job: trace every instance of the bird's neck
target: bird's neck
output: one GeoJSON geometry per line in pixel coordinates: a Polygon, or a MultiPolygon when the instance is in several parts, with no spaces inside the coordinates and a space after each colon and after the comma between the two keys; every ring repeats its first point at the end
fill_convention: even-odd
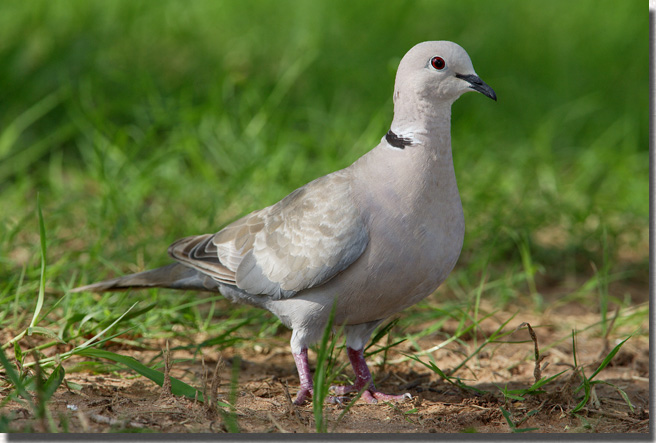
{"type": "Polygon", "coordinates": [[[395,208],[402,213],[409,213],[419,209],[431,211],[446,204],[456,206],[460,204],[451,150],[450,127],[450,105],[439,108],[434,106],[411,110],[396,106],[391,130],[395,136],[403,138],[403,143],[398,141],[390,143],[391,133],[384,137],[379,145],[353,164],[363,205],[370,205],[380,208],[395,208]]]}
{"type": "Polygon", "coordinates": [[[405,101],[395,103],[393,121],[391,125],[391,131],[398,137],[411,141],[414,146],[420,144],[429,149],[436,149],[450,153],[451,140],[450,136],[451,114],[451,103],[434,104],[423,100],[415,100],[411,102],[405,101]]]}

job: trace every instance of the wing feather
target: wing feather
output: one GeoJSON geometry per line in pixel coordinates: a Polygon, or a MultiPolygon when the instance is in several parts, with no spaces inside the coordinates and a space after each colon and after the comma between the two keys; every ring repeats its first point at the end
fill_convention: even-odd
{"type": "Polygon", "coordinates": [[[295,191],[276,204],[250,214],[232,223],[214,235],[209,234],[182,239],[172,244],[168,251],[174,258],[209,275],[220,283],[231,285],[251,294],[268,295],[276,299],[290,297],[302,290],[322,285],[350,265],[362,254],[368,243],[368,233],[358,209],[351,198],[350,180],[346,171],[342,170],[318,179],[295,191]]]}

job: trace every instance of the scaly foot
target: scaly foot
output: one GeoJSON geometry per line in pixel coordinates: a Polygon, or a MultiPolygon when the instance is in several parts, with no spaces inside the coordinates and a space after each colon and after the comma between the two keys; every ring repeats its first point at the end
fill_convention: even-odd
{"type": "Polygon", "coordinates": [[[409,393],[398,395],[385,394],[377,390],[373,382],[373,379],[364,358],[363,350],[357,350],[347,347],[347,353],[355,373],[355,384],[348,386],[331,386],[337,395],[342,395],[351,392],[359,392],[365,389],[361,397],[365,401],[369,403],[377,403],[379,400],[384,401],[401,401],[412,398],[409,393]]]}
{"type": "MultiPolygon", "coordinates": [[[[361,399],[369,403],[374,404],[379,401],[402,401],[413,398],[410,393],[406,393],[399,395],[386,394],[371,386],[363,392],[361,399]]],[[[338,395],[343,395],[352,392],[359,392],[362,388],[358,388],[354,385],[335,385],[330,388],[338,395]]]]}

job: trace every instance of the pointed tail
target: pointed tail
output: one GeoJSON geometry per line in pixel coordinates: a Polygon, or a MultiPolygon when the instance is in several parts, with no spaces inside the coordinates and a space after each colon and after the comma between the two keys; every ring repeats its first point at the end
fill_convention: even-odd
{"type": "Polygon", "coordinates": [[[71,292],[81,292],[85,291],[94,292],[117,291],[125,290],[133,288],[151,288],[156,287],[163,288],[195,290],[213,292],[219,292],[218,283],[209,277],[193,269],[178,263],[174,263],[169,265],[151,270],[133,274],[72,289],[71,292]]]}

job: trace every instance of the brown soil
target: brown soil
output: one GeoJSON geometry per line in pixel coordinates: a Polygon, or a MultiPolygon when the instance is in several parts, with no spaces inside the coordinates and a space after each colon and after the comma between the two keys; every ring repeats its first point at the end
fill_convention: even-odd
{"type": "MultiPolygon", "coordinates": [[[[451,385],[417,362],[405,360],[402,352],[416,353],[417,349],[406,341],[389,352],[385,366],[379,353],[369,361],[380,391],[391,393],[410,392],[414,399],[399,403],[366,404],[358,400],[349,410],[341,404],[326,404],[324,410],[328,432],[367,433],[444,433],[477,432],[507,433],[512,431],[501,409],[511,412],[511,419],[518,429],[533,428],[531,432],[552,433],[649,433],[649,348],[647,335],[635,335],[626,343],[607,368],[594,379],[611,383],[595,385],[591,401],[575,415],[571,412],[582,392],[574,392],[582,380],[573,371],[571,329],[581,330],[599,320],[597,316],[565,308],[564,312],[513,318],[505,329],[511,331],[525,321],[533,325],[543,354],[542,375],[547,377],[567,369],[557,380],[544,387],[545,393],[528,397],[523,401],[504,397],[500,389],[527,389],[534,381],[534,347],[526,328],[519,329],[499,343],[489,344],[457,373],[467,385],[488,393],[481,394],[451,385]],[[633,405],[632,412],[617,388],[623,389],[633,405]]],[[[230,422],[222,412],[210,411],[201,403],[185,398],[162,394],[162,388],[147,379],[128,371],[114,371],[101,374],[86,372],[68,372],[65,381],[80,384],[81,391],[61,385],[52,398],[48,408],[59,431],[103,433],[125,431],[222,433],[230,430],[230,422]]],[[[295,407],[291,402],[299,386],[293,359],[279,337],[258,342],[256,346],[224,350],[221,354],[205,352],[206,372],[212,373],[220,355],[218,400],[229,402],[231,386],[230,378],[234,363],[239,362],[239,376],[234,413],[239,431],[253,433],[315,433],[315,420],[311,403],[295,407]]],[[[460,343],[454,342],[432,354],[442,370],[454,368],[511,314],[500,313],[482,323],[483,330],[460,343]]],[[[616,342],[608,343],[591,329],[580,334],[577,341],[578,361],[588,378],[616,342]]],[[[171,375],[197,387],[207,385],[199,356],[178,350],[173,352],[171,375]]],[[[2,413],[12,412],[11,430],[47,430],[46,423],[34,420],[34,413],[14,401],[3,408],[2,413]]],[[[115,344],[106,348],[146,363],[158,355],[165,343],[149,343],[151,351],[115,344]]],[[[442,334],[425,337],[418,343],[421,349],[427,349],[445,340],[442,334]]],[[[628,332],[614,331],[614,338],[623,338],[636,330],[634,323],[628,332]]],[[[344,362],[346,357],[342,351],[337,360],[344,362]]],[[[447,323],[446,333],[457,324],[447,323]]],[[[348,367],[343,373],[349,377],[352,371],[348,367]]],[[[0,400],[7,394],[0,389],[0,400]]],[[[170,342],[171,349],[179,344],[170,342]]]]}

